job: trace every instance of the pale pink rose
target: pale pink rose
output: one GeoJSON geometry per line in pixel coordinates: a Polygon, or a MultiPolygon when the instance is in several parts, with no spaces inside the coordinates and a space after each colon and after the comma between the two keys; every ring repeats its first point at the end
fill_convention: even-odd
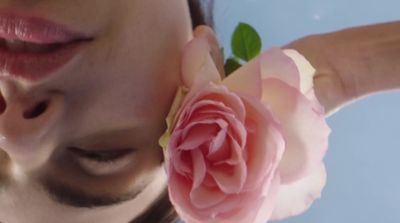
{"type": "Polygon", "coordinates": [[[315,199],[319,197],[326,180],[323,159],[327,146],[330,130],[325,121],[323,109],[317,101],[313,91],[313,79],[314,69],[303,57],[293,50],[270,49],[222,80],[209,54],[210,47],[204,37],[195,37],[185,48],[182,63],[182,78],[184,86],[179,89],[167,120],[168,129],[159,142],[164,148],[169,193],[171,201],[180,217],[187,223],[264,223],[272,219],[280,219],[301,213],[308,208],[315,199]]]}

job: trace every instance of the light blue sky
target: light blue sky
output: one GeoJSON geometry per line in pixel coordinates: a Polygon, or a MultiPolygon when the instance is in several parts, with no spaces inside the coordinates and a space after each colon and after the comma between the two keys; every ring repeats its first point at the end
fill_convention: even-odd
{"type": "MultiPolygon", "coordinates": [[[[328,182],[321,199],[316,202],[308,212],[300,216],[278,223],[396,223],[400,222],[400,116],[400,92],[393,92],[373,96],[358,102],[340,111],[328,119],[330,125],[333,131],[330,140],[330,147],[326,159],[328,174],[328,182]]],[[[264,49],[274,45],[282,45],[302,36],[316,33],[333,31],[347,27],[396,20],[400,20],[400,0],[216,0],[216,20],[220,41],[228,48],[232,31],[239,21],[250,23],[255,27],[263,37],[264,49]]]]}

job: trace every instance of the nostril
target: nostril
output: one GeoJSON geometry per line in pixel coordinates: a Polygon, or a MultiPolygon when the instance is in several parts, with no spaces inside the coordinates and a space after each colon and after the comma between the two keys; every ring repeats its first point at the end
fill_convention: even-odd
{"type": "Polygon", "coordinates": [[[4,113],[6,109],[6,102],[2,94],[0,94],[0,115],[4,113]]]}
{"type": "Polygon", "coordinates": [[[46,111],[48,107],[49,103],[49,102],[47,99],[46,101],[42,101],[38,103],[34,106],[31,108],[27,110],[23,113],[23,117],[26,119],[33,119],[38,117],[46,111]]]}

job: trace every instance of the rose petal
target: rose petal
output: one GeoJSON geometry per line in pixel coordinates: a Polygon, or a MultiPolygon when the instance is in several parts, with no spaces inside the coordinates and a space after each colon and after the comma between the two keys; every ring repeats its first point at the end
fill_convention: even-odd
{"type": "Polygon", "coordinates": [[[266,223],[269,219],[272,213],[274,206],[276,202],[276,198],[279,188],[279,176],[275,175],[272,179],[271,183],[265,187],[261,187],[253,191],[247,193],[243,193],[236,195],[227,197],[221,204],[213,208],[217,213],[221,213],[218,217],[216,223],[266,223]]]}
{"type": "MultiPolygon", "coordinates": [[[[246,178],[246,166],[244,161],[243,161],[238,164],[239,165],[230,166],[226,168],[220,168],[216,167],[209,169],[209,171],[210,175],[214,178],[218,186],[221,190],[223,192],[229,194],[237,193],[241,192],[244,183],[246,178]],[[232,169],[228,171],[225,170],[228,169],[232,169]]],[[[229,166],[226,164],[224,164],[224,166],[229,166]]]]}
{"type": "Polygon", "coordinates": [[[239,96],[229,91],[226,87],[221,85],[219,86],[215,85],[211,83],[211,84],[207,86],[204,90],[205,93],[207,93],[206,99],[211,100],[218,101],[222,102],[225,106],[233,111],[237,119],[243,122],[246,114],[244,106],[242,101],[239,96]]]}
{"type": "MultiPolygon", "coordinates": [[[[222,85],[218,85],[211,83],[207,84],[209,85],[204,86],[200,89],[191,89],[187,95],[183,106],[191,105],[187,115],[190,117],[193,111],[201,110],[201,106],[211,106],[216,108],[211,111],[219,110],[234,113],[237,119],[243,122],[245,115],[245,111],[243,103],[239,97],[235,94],[229,91],[226,87],[222,85]],[[195,107],[192,110],[192,106],[195,107]]],[[[179,120],[177,126],[183,122],[187,121],[184,116],[180,118],[184,120],[179,120]]]]}
{"type": "Polygon", "coordinates": [[[247,173],[247,169],[246,164],[242,156],[242,150],[239,146],[235,141],[231,141],[230,148],[232,156],[231,160],[227,160],[222,163],[218,164],[218,163],[213,166],[209,167],[208,172],[215,180],[220,189],[225,193],[230,194],[235,193],[239,193],[242,189],[246,179],[247,173]],[[232,163],[233,160],[235,160],[236,165],[231,165],[228,163],[232,163]]]}
{"type": "Polygon", "coordinates": [[[220,128],[217,134],[213,139],[210,144],[209,153],[212,153],[218,150],[224,143],[226,139],[228,128],[228,124],[225,120],[219,119],[218,119],[216,123],[219,127],[220,128]]]}
{"type": "Polygon", "coordinates": [[[200,150],[192,150],[190,153],[192,158],[193,166],[193,183],[192,190],[193,190],[197,189],[200,186],[204,179],[206,174],[206,166],[205,162],[204,157],[200,150]]]}
{"type": "Polygon", "coordinates": [[[325,110],[316,97],[315,94],[313,86],[314,86],[313,79],[316,72],[315,68],[314,68],[306,58],[295,50],[289,49],[285,50],[284,49],[284,53],[292,59],[295,63],[299,71],[300,75],[300,91],[310,100],[314,107],[315,111],[316,111],[322,114],[325,114],[325,110]]]}
{"type": "MultiPolygon", "coordinates": [[[[243,156],[244,154],[243,148],[240,145],[236,140],[230,137],[228,141],[228,142],[225,143],[224,146],[229,147],[230,151],[230,157],[225,160],[216,161],[216,164],[227,163],[225,164],[233,165],[237,165],[244,161],[245,160],[243,156]]],[[[214,158],[213,156],[212,158],[214,158]]]]}
{"type": "Polygon", "coordinates": [[[231,91],[236,92],[250,96],[260,99],[262,91],[261,74],[259,63],[259,61],[255,59],[244,65],[224,79],[222,83],[230,89],[231,91]]]}
{"type": "Polygon", "coordinates": [[[175,173],[171,173],[168,183],[168,190],[170,199],[174,207],[181,219],[187,222],[194,223],[203,223],[202,219],[207,219],[208,217],[201,215],[196,209],[190,201],[192,201],[189,199],[191,186],[191,181],[178,175],[175,173]]]}
{"type": "Polygon", "coordinates": [[[230,158],[231,154],[231,148],[228,142],[226,142],[230,140],[228,140],[224,142],[219,148],[212,151],[209,148],[208,154],[207,152],[206,158],[208,162],[214,164],[223,163],[228,159],[230,158]]]}
{"type": "MultiPolygon", "coordinates": [[[[232,199],[228,201],[223,201],[228,205],[224,205],[225,207],[234,206],[237,208],[230,211],[230,212],[225,213],[223,211],[213,223],[250,223],[248,222],[254,223],[254,219],[256,218],[258,211],[262,205],[265,199],[264,197],[256,196],[252,196],[249,194],[240,194],[240,196],[231,196],[232,199]],[[242,197],[247,196],[246,199],[242,197]]],[[[265,223],[266,221],[262,222],[265,223]]]]}
{"type": "Polygon", "coordinates": [[[186,45],[183,53],[182,62],[182,80],[185,86],[189,88],[196,84],[197,85],[201,85],[210,82],[220,83],[221,79],[218,70],[215,65],[210,54],[210,47],[207,40],[205,36],[198,36],[200,37],[195,37],[186,45]]]}
{"type": "Polygon", "coordinates": [[[309,91],[313,89],[313,79],[315,72],[315,70],[308,60],[307,60],[300,54],[295,50],[289,49],[285,49],[287,50],[283,50],[283,51],[287,56],[291,58],[296,65],[298,70],[300,74],[299,76],[300,78],[300,90],[303,94],[307,94],[309,91]]]}
{"type": "Polygon", "coordinates": [[[203,143],[208,142],[213,138],[214,138],[218,130],[218,125],[215,124],[218,123],[218,120],[204,120],[202,121],[198,121],[188,124],[188,126],[181,132],[177,133],[177,135],[182,135],[182,139],[183,141],[181,145],[179,145],[178,149],[183,150],[189,150],[198,149],[200,145],[205,144],[203,143]]]}
{"type": "Polygon", "coordinates": [[[208,208],[221,202],[228,196],[219,190],[215,190],[214,188],[209,188],[203,185],[200,185],[200,186],[190,192],[190,200],[194,207],[201,209],[208,208]]]}
{"type": "Polygon", "coordinates": [[[313,107],[315,112],[319,113],[319,114],[323,115],[325,114],[325,110],[323,106],[320,103],[317,98],[315,94],[314,89],[310,89],[312,90],[309,90],[305,96],[309,99],[312,104],[313,107]]]}
{"type": "Polygon", "coordinates": [[[265,194],[266,194],[266,196],[261,207],[259,208],[258,213],[254,221],[252,222],[257,223],[265,223],[271,218],[274,208],[276,204],[277,196],[280,186],[280,179],[279,175],[278,175],[273,178],[273,179],[268,190],[265,194]]]}
{"type": "Polygon", "coordinates": [[[190,115],[187,121],[193,122],[194,121],[200,121],[206,119],[212,119],[217,117],[232,116],[233,116],[235,112],[230,108],[223,103],[223,102],[205,99],[198,102],[192,106],[188,112],[190,115]]]}
{"type": "Polygon", "coordinates": [[[315,199],[321,198],[320,197],[323,189],[326,183],[326,173],[325,166],[322,164],[313,171],[310,175],[305,178],[293,183],[285,185],[281,185],[278,194],[277,202],[271,218],[271,220],[280,220],[289,217],[301,214],[311,206],[315,199]]]}
{"type": "Polygon", "coordinates": [[[286,141],[286,145],[285,152],[279,167],[279,171],[282,183],[290,183],[295,181],[310,173],[316,166],[320,164],[327,149],[328,143],[328,137],[330,130],[325,121],[324,116],[318,113],[313,110],[313,104],[303,95],[296,89],[278,79],[270,78],[263,81],[263,101],[267,104],[271,106],[274,113],[281,122],[286,141]]]}
{"type": "Polygon", "coordinates": [[[189,162],[188,162],[183,159],[187,157],[185,156],[188,156],[188,152],[184,151],[178,151],[172,155],[172,164],[176,172],[183,176],[188,177],[188,175],[192,173],[192,167],[189,162]]]}
{"type": "MultiPolygon", "coordinates": [[[[246,130],[243,124],[244,120],[244,115],[245,113],[244,106],[241,107],[241,110],[243,110],[243,115],[233,111],[224,106],[220,105],[223,103],[219,103],[217,104],[222,106],[214,106],[214,110],[212,109],[198,109],[201,110],[196,112],[195,117],[192,121],[199,120],[210,119],[214,119],[219,118],[224,120],[229,126],[229,130],[228,132],[229,136],[233,137],[242,146],[244,146],[246,142],[246,130]]],[[[242,113],[242,111],[239,112],[242,113]]]]}
{"type": "Polygon", "coordinates": [[[248,117],[246,121],[246,125],[251,124],[256,130],[253,132],[248,132],[246,147],[247,157],[246,161],[248,170],[248,174],[244,190],[252,190],[265,180],[259,176],[273,175],[276,168],[283,154],[285,145],[284,141],[279,125],[273,116],[271,110],[253,98],[249,98],[244,96],[243,100],[246,105],[248,117]]]}
{"type": "Polygon", "coordinates": [[[288,56],[279,48],[271,48],[262,54],[259,57],[262,75],[263,80],[270,78],[275,78],[280,80],[298,89],[300,88],[300,75],[299,70],[295,62],[288,56]]]}

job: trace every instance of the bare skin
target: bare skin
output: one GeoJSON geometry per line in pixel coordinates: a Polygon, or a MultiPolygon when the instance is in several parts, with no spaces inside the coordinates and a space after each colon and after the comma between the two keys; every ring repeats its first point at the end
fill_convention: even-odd
{"type": "Polygon", "coordinates": [[[85,223],[89,222],[106,223],[127,223],[147,210],[163,193],[166,187],[166,176],[162,165],[163,155],[157,141],[165,129],[165,119],[177,87],[180,83],[179,69],[182,49],[192,37],[191,21],[187,0],[160,1],[156,0],[135,1],[127,0],[106,1],[102,0],[14,1],[0,0],[0,10],[29,17],[39,17],[68,27],[90,37],[91,41],[84,44],[76,57],[46,79],[31,83],[8,75],[7,71],[0,70],[0,94],[5,110],[0,116],[0,222],[5,223],[71,223],[85,223]],[[27,120],[23,114],[44,99],[50,103],[37,117],[27,120]],[[108,161],[95,159],[107,153],[94,151],[117,151],[125,147],[129,152],[108,161]],[[87,152],[92,151],[92,157],[73,152],[74,147],[87,152]]]}
{"type": "Polygon", "coordinates": [[[285,48],[292,48],[297,50],[306,57],[317,70],[314,80],[314,84],[317,96],[320,101],[325,108],[327,115],[332,114],[343,106],[371,94],[383,91],[398,89],[400,88],[400,22],[392,22],[359,27],[350,28],[330,33],[315,35],[302,38],[291,43],[285,46],[285,48]]]}

